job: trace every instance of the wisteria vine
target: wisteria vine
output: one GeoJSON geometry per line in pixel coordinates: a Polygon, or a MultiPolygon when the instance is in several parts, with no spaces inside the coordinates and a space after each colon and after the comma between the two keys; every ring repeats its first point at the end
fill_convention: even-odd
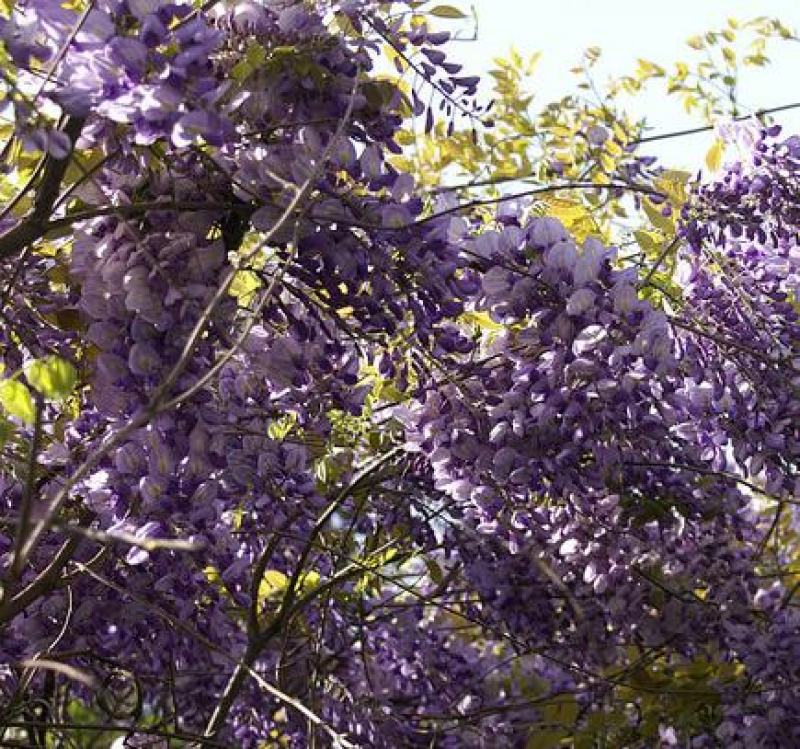
{"type": "MultiPolygon", "coordinates": [[[[800,142],[772,128],[737,124],[725,136],[740,157],[690,190],[673,244],[682,296],[657,302],[646,292],[654,271],[627,262],[596,238],[578,242],[557,220],[521,207],[485,211],[491,200],[460,204],[451,192],[426,197],[392,162],[405,121],[435,112],[475,129],[488,119],[476,98],[477,81],[446,55],[447,34],[432,27],[411,3],[254,1],[198,5],[164,0],[98,0],[82,5],[29,0],[0,20],[6,113],[15,121],[3,153],[7,176],[20,152],[36,157],[0,215],[0,342],[3,466],[0,476],[0,739],[48,747],[47,738],[94,728],[143,746],[156,739],[189,746],[286,747],[551,747],[574,735],[588,748],[599,735],[621,746],[741,747],[788,747],[800,743],[800,634],[793,570],[800,488],[800,212],[800,142]],[[385,44],[416,77],[408,86],[382,76],[377,60],[385,44]]],[[[648,169],[588,188],[661,197],[648,169]]]]}

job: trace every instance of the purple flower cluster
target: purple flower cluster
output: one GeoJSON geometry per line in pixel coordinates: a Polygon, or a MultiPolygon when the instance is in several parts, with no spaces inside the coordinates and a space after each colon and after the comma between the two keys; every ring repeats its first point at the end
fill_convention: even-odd
{"type": "MultiPolygon", "coordinates": [[[[91,145],[103,120],[105,130],[117,123],[133,126],[133,143],[145,145],[168,136],[176,146],[185,146],[199,139],[219,145],[230,138],[232,126],[221,104],[228,86],[217,78],[210,57],[222,43],[223,35],[186,4],[114,1],[95,3],[84,19],[77,10],[68,10],[57,4],[46,2],[29,3],[13,12],[0,28],[0,36],[5,41],[15,63],[36,82],[35,67],[55,65],[50,81],[44,84],[42,94],[58,104],[65,113],[82,118],[93,112],[103,119],[95,121],[95,130],[85,133],[86,144],[91,145]]],[[[16,102],[17,121],[25,128],[38,102],[21,99],[16,102]]]]}
{"type": "Polygon", "coordinates": [[[665,315],[637,297],[635,273],[613,268],[613,252],[590,240],[577,248],[558,222],[547,218],[478,235],[469,248],[490,263],[474,306],[504,324],[503,331],[486,336],[478,363],[471,356],[457,382],[433,388],[416,404],[399,414],[406,424],[409,448],[427,455],[433,482],[460,510],[451,543],[480,602],[481,615],[535,648],[547,647],[547,654],[565,664],[577,664],[582,674],[598,673],[619,659],[630,644],[665,648],[687,659],[726,645],[725,617],[747,617],[753,564],[744,541],[758,538],[747,498],[721,476],[727,435],[699,435],[694,425],[708,412],[710,386],[692,379],[686,360],[686,342],[665,315]]]}

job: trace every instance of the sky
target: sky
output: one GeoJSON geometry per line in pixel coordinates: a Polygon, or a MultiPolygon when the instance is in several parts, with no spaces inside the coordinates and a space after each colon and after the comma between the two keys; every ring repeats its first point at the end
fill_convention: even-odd
{"type": "MultiPolygon", "coordinates": [[[[542,54],[533,83],[534,105],[542,105],[573,90],[576,77],[568,71],[580,61],[583,49],[598,45],[603,51],[596,78],[602,85],[609,77],[634,72],[638,58],[647,58],[670,69],[674,60],[689,60],[698,54],[684,44],[689,36],[724,28],[728,17],[743,21],[759,16],[776,17],[792,29],[800,30],[800,4],[791,0],[670,0],[666,2],[635,0],[473,0],[478,19],[477,40],[451,45],[454,58],[481,74],[492,68],[492,58],[506,54],[513,44],[523,55],[539,50],[542,54]]],[[[747,68],[743,74],[739,102],[756,110],[800,101],[800,43],[777,41],[766,49],[773,63],[765,68],[747,68]]],[[[646,116],[655,133],[669,132],[703,124],[697,117],[686,116],[677,97],[667,97],[663,86],[655,83],[653,93],[632,104],[631,112],[646,116]]],[[[649,153],[660,157],[669,167],[697,170],[714,136],[702,134],[649,144],[649,153]]],[[[800,131],[800,110],[775,117],[788,131],[800,131]]],[[[473,34],[474,24],[461,22],[452,27],[465,36],[473,34]]],[[[448,4],[466,8],[469,0],[448,0],[448,4]]]]}

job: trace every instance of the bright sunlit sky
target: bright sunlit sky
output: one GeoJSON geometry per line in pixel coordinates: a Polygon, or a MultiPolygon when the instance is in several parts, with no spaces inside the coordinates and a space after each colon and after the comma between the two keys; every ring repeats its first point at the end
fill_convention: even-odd
{"type": "MultiPolygon", "coordinates": [[[[603,52],[595,78],[601,85],[611,76],[633,73],[641,56],[669,68],[675,60],[689,61],[698,54],[684,44],[689,36],[723,28],[729,16],[743,22],[756,16],[776,17],[792,29],[800,29],[800,3],[787,0],[616,0],[473,0],[478,16],[478,40],[451,45],[454,57],[479,74],[491,69],[493,57],[506,54],[513,44],[523,55],[538,50],[542,52],[533,88],[539,106],[566,94],[578,79],[568,71],[580,61],[582,51],[589,46],[600,46],[603,52]]],[[[775,41],[765,50],[773,63],[765,68],[747,68],[741,77],[740,104],[756,110],[800,101],[800,43],[775,41]]],[[[633,113],[646,116],[656,134],[703,124],[696,115],[693,119],[684,113],[678,97],[665,95],[665,85],[652,83],[653,94],[639,99],[630,107],[633,113]]],[[[709,133],[650,144],[647,151],[662,158],[669,166],[697,169],[712,141],[709,133]]],[[[800,130],[800,110],[775,116],[786,130],[800,130]]],[[[461,23],[461,36],[472,34],[472,24],[461,23]]],[[[465,9],[466,2],[447,2],[465,9]]]]}

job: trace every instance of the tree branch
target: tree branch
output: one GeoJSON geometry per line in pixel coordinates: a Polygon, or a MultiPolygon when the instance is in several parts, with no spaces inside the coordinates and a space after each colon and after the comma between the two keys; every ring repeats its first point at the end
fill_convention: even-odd
{"type": "Polygon", "coordinates": [[[69,117],[62,132],[69,137],[71,144],[70,152],[62,159],[58,159],[51,155],[46,158],[41,182],[38,189],[32,212],[27,218],[0,237],[0,261],[15,255],[43,236],[47,230],[48,219],[59,194],[62,181],[68,167],[75,144],[83,128],[85,118],[69,117]]]}

